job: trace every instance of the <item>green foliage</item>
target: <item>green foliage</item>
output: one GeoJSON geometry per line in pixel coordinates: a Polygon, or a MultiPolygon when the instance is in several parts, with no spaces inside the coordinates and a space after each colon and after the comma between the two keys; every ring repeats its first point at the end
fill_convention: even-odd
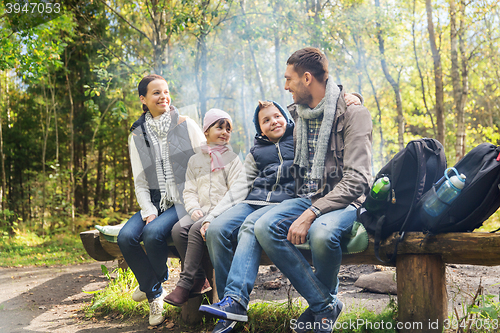
{"type": "MultiPolygon", "coordinates": [[[[118,267],[111,274],[103,264],[102,266],[103,274],[110,280],[104,290],[96,291],[92,301],[83,308],[87,317],[102,316],[113,314],[132,319],[136,317],[146,318],[149,313],[147,302],[138,303],[132,300],[131,296],[137,284],[135,277],[130,269],[124,271],[118,267]]],[[[239,323],[234,327],[234,332],[267,333],[265,332],[280,333],[289,332],[294,319],[298,318],[306,307],[300,300],[289,302],[277,302],[251,303],[248,311],[249,321],[245,323],[239,323]]],[[[384,330],[372,329],[374,323],[390,323],[391,327],[396,327],[397,308],[395,301],[391,299],[389,305],[379,314],[367,310],[361,307],[342,314],[336,325],[341,328],[338,332],[354,332],[358,333],[373,332],[397,332],[393,330],[384,330]],[[352,329],[352,322],[357,323],[356,328],[352,329]]],[[[164,306],[167,319],[178,323],[182,327],[189,328],[182,321],[180,317],[180,308],[165,303],[164,306]]],[[[198,327],[200,331],[211,331],[216,321],[203,319],[202,323],[198,327]]]]}
{"type": "Polygon", "coordinates": [[[460,312],[456,309],[443,324],[447,332],[452,331],[468,333],[473,332],[483,333],[490,332],[497,332],[500,328],[500,301],[498,295],[487,294],[481,284],[480,284],[475,294],[467,294],[465,300],[461,302],[462,307],[460,312]]]}
{"type": "MultiPolygon", "coordinates": [[[[132,300],[132,294],[138,284],[132,271],[128,267],[124,272],[121,268],[117,268],[110,273],[105,265],[101,265],[103,273],[109,281],[108,285],[102,290],[91,293],[95,294],[90,303],[85,305],[83,310],[88,318],[95,316],[102,316],[110,314],[119,314],[125,318],[138,317],[146,318],[149,314],[149,309],[148,302],[142,302],[138,303],[132,300]]],[[[164,304],[166,315],[170,318],[180,318],[180,308],[174,307],[166,303],[164,304]]]]}
{"type": "MultiPolygon", "coordinates": [[[[2,133],[5,174],[0,174],[5,183],[1,207],[6,213],[0,223],[0,228],[7,233],[23,225],[42,234],[62,228],[88,228],[100,219],[120,215],[129,216],[138,210],[127,147],[128,129],[143,111],[137,96],[137,85],[141,77],[150,73],[162,74],[169,82],[174,106],[191,108],[201,113],[201,96],[206,100],[206,108],[222,108],[234,118],[233,149],[244,157],[253,143],[252,115],[258,99],[272,99],[284,105],[292,103],[291,95],[283,89],[283,76],[288,56],[294,51],[305,46],[319,46],[328,56],[330,75],[349,92],[356,91],[361,93],[373,119],[373,167],[375,173],[399,150],[396,105],[393,89],[382,71],[378,34],[383,36],[388,71],[399,85],[405,122],[404,142],[421,137],[436,137],[435,88],[432,57],[429,47],[425,4],[421,0],[399,3],[383,1],[376,8],[373,2],[356,0],[326,1],[293,1],[289,0],[251,1],[218,0],[214,1],[189,0],[161,2],[105,1],[76,2],[64,9],[63,15],[21,31],[11,24],[12,18],[5,16],[5,2],[0,2],[0,122],[2,133]]],[[[460,14],[463,48],[459,49],[460,74],[467,74],[469,88],[465,105],[466,152],[483,141],[500,144],[500,94],[498,77],[500,62],[498,0],[465,2],[465,15],[460,14]]],[[[457,123],[451,75],[449,2],[433,3],[434,20],[444,74],[445,147],[448,164],[455,163],[457,123]]]]}
{"type": "Polygon", "coordinates": [[[350,332],[354,333],[383,332],[390,333],[397,332],[396,328],[397,326],[397,305],[395,300],[391,298],[389,303],[385,309],[379,314],[377,314],[362,307],[352,310],[352,311],[342,315],[336,325],[338,332],[350,332]]]}
{"type": "Polygon", "coordinates": [[[79,236],[66,231],[53,236],[41,236],[29,231],[24,232],[14,227],[14,237],[4,233],[0,242],[0,267],[48,266],[74,264],[94,261],[88,255],[84,249],[79,236]]]}

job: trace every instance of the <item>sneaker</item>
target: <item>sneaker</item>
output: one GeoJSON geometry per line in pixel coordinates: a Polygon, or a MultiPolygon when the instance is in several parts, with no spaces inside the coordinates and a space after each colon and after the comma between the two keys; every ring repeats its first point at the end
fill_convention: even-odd
{"type": "Polygon", "coordinates": [[[295,324],[292,328],[292,332],[297,333],[304,333],[309,331],[313,329],[314,318],[314,314],[310,309],[309,307],[300,315],[295,324]]]}
{"type": "Polygon", "coordinates": [[[189,297],[189,290],[184,288],[180,286],[176,286],[174,290],[164,298],[164,301],[172,305],[180,307],[181,306],[188,301],[189,297]]]}
{"type": "Polygon", "coordinates": [[[343,303],[339,300],[338,300],[333,310],[320,314],[314,314],[314,333],[332,333],[336,322],[343,308],[343,303]]]}
{"type": "Polygon", "coordinates": [[[219,319],[212,333],[224,333],[229,332],[233,329],[236,324],[236,321],[227,320],[221,319],[219,319]]]}
{"type": "Polygon", "coordinates": [[[158,297],[149,302],[150,311],[149,314],[149,323],[151,326],[155,326],[159,325],[165,320],[165,316],[163,314],[164,297],[166,297],[166,291],[167,290],[163,289],[162,294],[158,297]]]}
{"type": "Polygon", "coordinates": [[[212,290],[212,288],[207,278],[204,279],[196,279],[192,288],[189,294],[189,298],[192,298],[206,293],[212,290]]]}
{"type": "Polygon", "coordinates": [[[247,310],[240,304],[232,299],[231,297],[227,296],[221,301],[212,305],[200,305],[199,311],[210,313],[216,317],[223,319],[227,319],[237,321],[241,321],[245,322],[248,321],[247,310]]]}
{"type": "Polygon", "coordinates": [[[137,302],[141,302],[147,300],[147,298],[146,293],[140,290],[139,287],[140,286],[137,286],[134,291],[132,295],[132,299],[137,302]]]}

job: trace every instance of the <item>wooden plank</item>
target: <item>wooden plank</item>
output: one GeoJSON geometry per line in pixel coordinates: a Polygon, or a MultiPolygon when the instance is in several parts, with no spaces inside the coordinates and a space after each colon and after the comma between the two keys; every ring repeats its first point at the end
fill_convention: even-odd
{"type": "MultiPolygon", "coordinates": [[[[404,241],[399,244],[398,254],[439,254],[445,263],[480,265],[491,266],[500,265],[500,233],[487,233],[483,232],[465,233],[447,233],[430,236],[417,232],[410,232],[405,235],[404,241]]],[[[84,247],[91,257],[99,261],[105,261],[123,257],[117,244],[108,242],[102,236],[99,244],[94,238],[100,234],[97,230],[82,232],[80,236],[84,247]]],[[[369,246],[364,252],[350,255],[343,255],[342,264],[383,264],[375,258],[373,237],[370,236],[369,246]]],[[[381,258],[386,258],[392,254],[396,240],[400,236],[396,233],[381,243],[380,252],[381,258]]],[[[272,263],[264,252],[261,258],[261,265],[271,265],[272,263]]],[[[310,251],[300,250],[308,262],[312,262],[310,251]]],[[[169,257],[178,257],[174,246],[169,246],[169,257]]]]}
{"type": "Polygon", "coordinates": [[[99,238],[99,231],[95,230],[80,232],[80,236],[83,245],[87,253],[94,259],[98,261],[108,261],[113,260],[116,258],[109,254],[101,245],[99,238]]]}
{"type": "MultiPolygon", "coordinates": [[[[439,254],[445,263],[480,265],[491,266],[500,265],[500,233],[472,232],[474,233],[447,233],[430,236],[416,232],[411,232],[406,234],[403,242],[401,242],[398,248],[398,254],[439,254]]],[[[397,236],[392,235],[382,246],[381,253],[387,253],[392,254],[397,236]]],[[[370,255],[372,248],[371,241],[367,255],[370,255]]]]}
{"type": "Polygon", "coordinates": [[[402,328],[400,332],[408,333],[425,332],[442,332],[444,321],[447,317],[447,298],[445,268],[445,264],[439,255],[434,255],[411,254],[407,255],[398,255],[396,268],[397,276],[398,320],[402,328]]]}

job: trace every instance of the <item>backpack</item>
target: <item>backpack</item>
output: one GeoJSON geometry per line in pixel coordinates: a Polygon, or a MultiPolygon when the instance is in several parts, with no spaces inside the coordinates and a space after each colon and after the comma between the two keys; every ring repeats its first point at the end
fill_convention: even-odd
{"type": "Polygon", "coordinates": [[[439,216],[433,217],[425,213],[422,207],[425,200],[436,192],[446,179],[443,177],[424,195],[418,208],[418,212],[423,231],[433,234],[448,232],[469,232],[481,226],[483,222],[497,210],[500,206],[500,147],[489,143],[483,143],[474,148],[462,159],[454,166],[460,174],[466,175],[465,186],[457,197],[439,216]]]}
{"type": "Polygon", "coordinates": [[[387,176],[390,181],[390,191],[387,199],[377,211],[367,211],[366,207],[373,199],[370,194],[361,208],[357,209],[357,221],[362,223],[368,232],[374,235],[375,244],[374,248],[376,257],[383,262],[387,262],[379,258],[379,251],[380,241],[386,238],[394,232],[399,232],[401,236],[396,244],[391,261],[395,259],[398,244],[404,237],[405,231],[421,231],[420,227],[415,223],[416,220],[412,214],[417,204],[425,192],[432,188],[433,184],[442,177],[446,168],[446,159],[443,146],[436,139],[424,138],[409,142],[406,147],[395,155],[378,173],[375,180],[387,176]]]}

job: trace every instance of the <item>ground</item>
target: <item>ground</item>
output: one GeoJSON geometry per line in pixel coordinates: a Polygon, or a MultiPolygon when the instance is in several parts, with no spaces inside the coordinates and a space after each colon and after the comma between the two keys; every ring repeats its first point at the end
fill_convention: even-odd
{"type": "MultiPolygon", "coordinates": [[[[147,332],[158,331],[178,333],[190,331],[185,329],[181,330],[175,323],[168,322],[152,330],[148,329],[147,318],[139,318],[135,321],[116,318],[105,318],[90,320],[84,319],[81,310],[83,304],[90,301],[92,295],[86,292],[102,289],[106,285],[107,281],[101,271],[100,263],[95,263],[58,267],[6,268],[0,268],[0,332],[14,333],[19,332],[83,332],[87,333],[100,332],[114,333],[119,332],[147,332]]],[[[460,265],[448,265],[447,270],[447,281],[450,305],[448,310],[459,309],[463,303],[471,303],[467,294],[474,294],[480,283],[487,289],[488,293],[498,295],[500,287],[496,284],[500,275],[500,266],[492,267],[460,265]]],[[[371,265],[351,265],[342,267],[340,274],[339,298],[345,303],[348,310],[362,306],[375,311],[381,311],[389,301],[389,296],[364,292],[353,285],[358,275],[370,273],[383,268],[371,265]]],[[[254,301],[271,300],[279,300],[286,301],[289,283],[274,266],[261,266],[255,289],[251,296],[254,301]],[[263,283],[270,281],[282,286],[277,290],[266,290],[263,283]]],[[[178,268],[173,273],[167,286],[170,290],[178,277],[178,268]]],[[[299,296],[291,287],[290,292],[293,298],[299,296]]],[[[106,265],[111,269],[115,263],[107,262],[106,265]]]]}

